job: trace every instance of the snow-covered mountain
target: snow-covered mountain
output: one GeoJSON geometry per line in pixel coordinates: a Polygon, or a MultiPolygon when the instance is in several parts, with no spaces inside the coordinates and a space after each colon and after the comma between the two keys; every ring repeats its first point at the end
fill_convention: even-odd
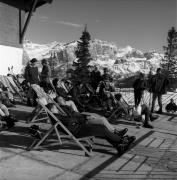
{"type": "MultiPolygon", "coordinates": [[[[150,68],[156,69],[159,65],[162,58],[163,58],[163,54],[158,53],[154,51],[144,52],[128,46],[124,48],[120,48],[114,43],[96,39],[90,42],[90,52],[93,60],[89,63],[92,65],[97,65],[101,68],[103,67],[107,67],[116,73],[121,74],[133,74],[139,71],[148,72],[150,68]]],[[[69,43],[62,43],[54,42],[47,44],[36,44],[26,40],[23,46],[24,48],[24,56],[23,60],[24,64],[30,59],[34,58],[34,57],[40,60],[44,58],[55,59],[57,65],[55,68],[57,69],[58,67],[71,65],[76,58],[74,53],[77,47],[77,40],[69,43]]]]}

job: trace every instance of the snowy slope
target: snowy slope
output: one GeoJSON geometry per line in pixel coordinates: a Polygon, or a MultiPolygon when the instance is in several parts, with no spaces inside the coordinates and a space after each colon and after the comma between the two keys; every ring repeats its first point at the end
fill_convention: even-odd
{"type": "MultiPolygon", "coordinates": [[[[101,67],[107,67],[116,73],[123,74],[129,74],[129,73],[133,74],[137,72],[137,71],[148,72],[151,67],[155,70],[159,66],[160,62],[164,55],[158,53],[154,51],[144,52],[128,46],[124,48],[119,48],[115,43],[111,42],[103,41],[96,39],[90,42],[90,52],[93,60],[89,63],[93,65],[95,64],[101,67]]],[[[27,58],[29,59],[36,58],[40,60],[44,58],[54,58],[57,62],[58,66],[61,66],[61,64],[71,64],[76,58],[74,53],[77,47],[77,40],[69,43],[62,43],[54,42],[47,44],[36,44],[29,41],[25,41],[24,46],[24,55],[25,63],[27,58]]]]}

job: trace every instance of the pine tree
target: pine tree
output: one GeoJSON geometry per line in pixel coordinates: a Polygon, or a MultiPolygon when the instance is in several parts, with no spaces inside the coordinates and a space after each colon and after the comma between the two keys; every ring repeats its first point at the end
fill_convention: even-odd
{"type": "Polygon", "coordinates": [[[78,43],[77,48],[75,52],[75,53],[77,60],[77,61],[73,63],[74,69],[76,69],[72,72],[74,73],[73,76],[74,77],[73,81],[76,81],[80,83],[84,84],[89,82],[89,74],[88,65],[91,59],[91,55],[89,51],[89,49],[91,37],[88,31],[87,30],[87,26],[85,26],[85,28],[83,32],[82,31],[82,36],[81,36],[79,41],[77,41],[78,43]]]}
{"type": "Polygon", "coordinates": [[[165,73],[166,74],[167,74],[169,78],[177,78],[177,33],[175,28],[173,27],[168,31],[167,44],[168,42],[167,46],[165,46],[163,47],[165,52],[164,54],[165,54],[163,59],[161,63],[161,66],[163,70],[165,73]]]}

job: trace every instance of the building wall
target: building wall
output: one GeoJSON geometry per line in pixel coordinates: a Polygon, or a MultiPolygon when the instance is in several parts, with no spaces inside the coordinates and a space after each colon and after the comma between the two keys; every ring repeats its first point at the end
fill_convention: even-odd
{"type": "MultiPolygon", "coordinates": [[[[5,4],[1,2],[0,3],[0,44],[3,45],[11,46],[16,47],[20,47],[21,49],[22,45],[19,42],[19,22],[19,10],[17,8],[7,5],[9,4],[5,4]]],[[[24,12],[22,12],[22,17],[23,19],[24,15],[24,12]]],[[[22,19],[22,23],[24,20],[22,19]]]]}
{"type": "MultiPolygon", "coordinates": [[[[22,66],[22,55],[23,53],[22,44],[20,44],[19,33],[20,35],[20,26],[19,9],[16,8],[7,4],[0,2],[0,65],[0,75],[7,75],[8,71],[8,67],[12,67],[13,65],[13,70],[15,74],[17,74],[21,72],[22,66]]],[[[22,16],[20,17],[24,18],[24,12],[22,12],[22,16]]],[[[22,19],[22,25],[24,20],[25,19],[22,19]]]]}
{"type": "Polygon", "coordinates": [[[13,66],[13,71],[16,75],[17,74],[21,73],[22,67],[22,58],[23,50],[22,48],[18,48],[9,46],[0,45],[0,75],[7,75],[9,71],[8,72],[8,67],[12,68],[13,66]]]}

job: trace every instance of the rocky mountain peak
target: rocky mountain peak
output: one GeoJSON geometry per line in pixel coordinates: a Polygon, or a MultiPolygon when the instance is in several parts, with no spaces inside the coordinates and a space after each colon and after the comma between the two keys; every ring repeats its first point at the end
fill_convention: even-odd
{"type": "MultiPolygon", "coordinates": [[[[115,42],[110,42],[104,41],[97,39],[90,41],[90,51],[92,59],[91,64],[97,64],[100,68],[107,67],[116,73],[122,74],[135,73],[138,71],[149,72],[150,67],[157,68],[160,62],[163,57],[163,55],[156,52],[155,51],[143,52],[134,48],[129,45],[123,48],[118,47],[115,42]]],[[[64,43],[54,42],[46,44],[39,44],[33,43],[26,39],[23,46],[24,48],[24,60],[25,60],[24,64],[26,63],[27,55],[29,59],[36,57],[39,60],[46,58],[52,59],[53,58],[56,62],[57,66],[61,66],[61,64],[67,64],[65,65],[71,64],[76,59],[75,55],[75,51],[77,47],[77,41],[73,41],[68,43],[64,43]]]]}

